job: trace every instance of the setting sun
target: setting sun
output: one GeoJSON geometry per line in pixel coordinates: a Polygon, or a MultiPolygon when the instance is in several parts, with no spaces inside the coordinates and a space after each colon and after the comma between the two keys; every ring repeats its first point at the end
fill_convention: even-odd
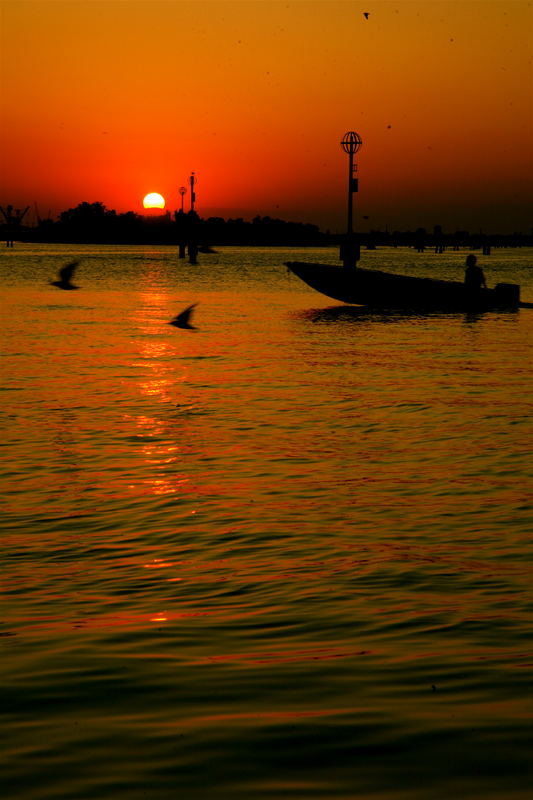
{"type": "Polygon", "coordinates": [[[143,204],[144,208],[161,208],[161,209],[165,207],[165,201],[164,197],[160,193],[153,192],[146,195],[143,200],[143,204]]]}

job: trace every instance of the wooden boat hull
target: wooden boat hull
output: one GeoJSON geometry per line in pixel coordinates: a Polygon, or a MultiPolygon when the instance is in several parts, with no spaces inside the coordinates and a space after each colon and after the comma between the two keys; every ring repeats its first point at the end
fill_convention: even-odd
{"type": "Polygon", "coordinates": [[[462,282],[445,281],[428,278],[420,278],[360,268],[346,268],[342,266],[300,262],[286,262],[287,267],[310,287],[327,296],[342,302],[382,309],[427,310],[447,310],[452,311],[502,309],[518,308],[520,304],[520,287],[515,284],[499,284],[493,289],[483,289],[472,295],[462,282]]]}

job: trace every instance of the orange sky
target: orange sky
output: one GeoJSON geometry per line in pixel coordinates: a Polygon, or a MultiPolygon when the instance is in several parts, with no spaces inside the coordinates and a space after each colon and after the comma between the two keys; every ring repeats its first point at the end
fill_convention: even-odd
{"type": "Polygon", "coordinates": [[[42,217],[85,202],[102,201],[109,209],[142,211],[142,197],[151,190],[162,193],[171,209],[179,207],[179,189],[193,169],[198,176],[197,209],[202,216],[271,216],[312,222],[339,231],[345,226],[347,160],[338,143],[347,130],[358,130],[364,141],[359,157],[360,192],[356,197],[357,227],[405,228],[441,224],[448,230],[523,231],[531,230],[532,126],[532,2],[439,0],[351,1],[225,0],[102,0],[0,0],[1,36],[0,204],[21,207],[37,202],[42,217]]]}

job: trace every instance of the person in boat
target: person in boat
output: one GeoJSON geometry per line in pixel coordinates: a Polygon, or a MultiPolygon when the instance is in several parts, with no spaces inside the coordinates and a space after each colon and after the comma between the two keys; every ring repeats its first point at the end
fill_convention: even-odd
{"type": "Polygon", "coordinates": [[[464,283],[469,293],[474,294],[478,294],[482,288],[487,288],[484,274],[482,269],[477,264],[477,259],[475,255],[471,254],[466,257],[466,265],[464,283]]]}

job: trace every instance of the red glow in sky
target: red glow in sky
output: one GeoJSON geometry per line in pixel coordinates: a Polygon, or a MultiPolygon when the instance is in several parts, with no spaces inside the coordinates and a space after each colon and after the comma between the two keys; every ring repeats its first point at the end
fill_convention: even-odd
{"type": "Polygon", "coordinates": [[[343,228],[347,163],[339,143],[346,130],[358,130],[364,141],[358,158],[360,184],[356,212],[372,227],[402,228],[441,224],[445,227],[528,232],[531,225],[530,190],[532,170],[531,2],[438,0],[358,3],[326,0],[288,2],[244,0],[181,1],[71,0],[64,2],[4,0],[1,5],[2,98],[0,128],[1,175],[0,204],[21,207],[37,202],[41,215],[55,214],[80,202],[102,201],[109,209],[142,211],[142,198],[155,187],[166,199],[168,209],[180,208],[179,188],[194,170],[198,178],[196,207],[201,216],[272,216],[316,223],[332,230],[343,228]]]}

